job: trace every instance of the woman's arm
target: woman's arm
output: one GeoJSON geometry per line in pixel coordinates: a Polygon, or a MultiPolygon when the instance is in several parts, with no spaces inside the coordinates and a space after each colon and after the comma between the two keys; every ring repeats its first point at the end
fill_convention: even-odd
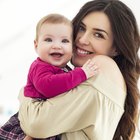
{"type": "Polygon", "coordinates": [[[49,99],[46,101],[36,101],[32,99],[26,99],[22,101],[19,112],[19,119],[21,123],[20,125],[26,134],[37,138],[44,138],[48,137],[62,133],[66,131],[70,131],[68,132],[79,130],[88,126],[94,124],[93,117],[94,113],[89,108],[93,106],[94,106],[95,102],[94,95],[96,95],[96,90],[92,89],[93,88],[86,85],[81,85],[80,88],[75,88],[77,89],[72,90],[66,94],[53,98],[49,99]],[[93,114],[91,115],[89,117],[89,114],[93,114]],[[95,94],[91,93],[94,92],[95,94]]]}
{"type": "MultiPolygon", "coordinates": [[[[111,59],[107,57],[102,56],[98,56],[94,58],[100,69],[100,73],[97,76],[90,79],[74,89],[64,94],[51,99],[49,99],[46,101],[39,101],[39,102],[29,98],[22,98],[22,101],[19,113],[19,117],[21,124],[21,126],[24,131],[24,132],[33,137],[40,138],[44,138],[48,137],[62,133],[75,131],[80,130],[89,126],[94,126],[95,123],[100,112],[101,107],[100,104],[102,103],[102,99],[98,99],[101,98],[102,94],[99,95],[99,90],[98,91],[96,85],[100,84],[100,76],[101,77],[105,76],[105,77],[110,79],[109,81],[115,82],[116,86],[122,88],[125,94],[125,91],[124,82],[121,74],[115,62],[111,59]],[[118,79],[121,82],[117,82],[118,79]],[[99,84],[96,83],[97,80],[99,84]]],[[[125,99],[122,95],[117,95],[118,93],[118,88],[117,91],[114,91],[114,96],[120,96],[122,100],[123,101],[119,104],[121,105],[123,109],[124,98],[125,99]]],[[[104,80],[105,82],[101,84],[109,84],[111,83],[107,83],[108,81],[109,80],[104,80]]],[[[121,116],[122,112],[121,112],[118,117],[119,119],[121,116]]],[[[100,88],[101,87],[105,86],[104,85],[100,85],[100,88]]],[[[113,100],[117,99],[113,96],[113,100]]],[[[103,91],[108,89],[105,88],[103,91]]],[[[22,90],[21,95],[23,94],[22,90]]],[[[114,116],[116,115],[114,112],[114,116]]],[[[122,94],[122,91],[121,93],[118,94],[122,94]]]]}

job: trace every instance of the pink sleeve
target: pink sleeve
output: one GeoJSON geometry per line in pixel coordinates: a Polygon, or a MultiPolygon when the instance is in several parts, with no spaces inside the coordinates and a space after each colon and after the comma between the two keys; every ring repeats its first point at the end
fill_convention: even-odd
{"type": "Polygon", "coordinates": [[[51,71],[50,70],[46,71],[46,70],[42,72],[42,69],[41,71],[37,71],[33,81],[35,87],[44,97],[49,98],[56,96],[65,92],[72,89],[73,88],[77,86],[81,83],[87,79],[85,74],[83,70],[79,67],[71,71],[63,73],[55,74],[51,71]]]}

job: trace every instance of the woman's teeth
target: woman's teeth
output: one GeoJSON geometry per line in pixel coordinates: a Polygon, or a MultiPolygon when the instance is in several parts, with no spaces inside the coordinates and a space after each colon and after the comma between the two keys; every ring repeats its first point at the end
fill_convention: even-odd
{"type": "Polygon", "coordinates": [[[77,48],[77,52],[80,54],[91,54],[91,52],[77,48]]]}

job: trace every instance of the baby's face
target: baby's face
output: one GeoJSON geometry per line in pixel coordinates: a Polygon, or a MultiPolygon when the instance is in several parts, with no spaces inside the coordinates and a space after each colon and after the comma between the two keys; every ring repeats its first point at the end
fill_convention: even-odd
{"type": "Polygon", "coordinates": [[[56,66],[60,67],[64,67],[71,58],[72,56],[72,28],[70,25],[62,23],[54,24],[50,23],[46,23],[44,24],[43,24],[40,30],[38,39],[39,40],[35,41],[35,47],[38,54],[41,60],[42,59],[44,61],[56,66]]]}

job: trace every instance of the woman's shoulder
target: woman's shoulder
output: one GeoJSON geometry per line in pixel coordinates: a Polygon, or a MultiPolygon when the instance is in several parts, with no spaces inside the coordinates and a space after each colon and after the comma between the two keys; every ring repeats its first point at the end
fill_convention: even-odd
{"type": "Polygon", "coordinates": [[[92,78],[87,81],[89,83],[98,91],[100,92],[103,97],[108,97],[109,100],[107,101],[110,101],[115,104],[120,106],[122,108],[124,107],[124,103],[126,96],[126,86],[125,81],[121,72],[116,62],[111,58],[107,56],[98,55],[100,56],[95,56],[93,59],[98,66],[99,68],[99,73],[92,78]]]}
{"type": "Polygon", "coordinates": [[[120,87],[124,90],[126,90],[126,87],[124,79],[122,74],[118,66],[115,61],[111,58],[107,56],[102,55],[98,55],[93,58],[93,59],[99,68],[99,73],[97,74],[101,74],[100,73],[105,76],[108,80],[109,78],[111,82],[112,80],[112,83],[114,83],[120,87]]]}
{"type": "Polygon", "coordinates": [[[94,61],[99,65],[101,69],[105,70],[106,70],[107,67],[108,69],[108,65],[111,65],[114,69],[116,66],[116,70],[118,67],[116,63],[111,57],[103,55],[95,55],[97,56],[93,57],[93,61],[94,61]],[[104,68],[105,68],[106,69],[104,69],[104,68]]]}
{"type": "Polygon", "coordinates": [[[98,66],[100,70],[104,72],[107,71],[108,74],[108,71],[114,71],[114,70],[116,71],[120,71],[118,66],[115,61],[111,58],[107,56],[103,55],[97,55],[93,58],[93,62],[94,60],[95,62],[98,66]]]}

